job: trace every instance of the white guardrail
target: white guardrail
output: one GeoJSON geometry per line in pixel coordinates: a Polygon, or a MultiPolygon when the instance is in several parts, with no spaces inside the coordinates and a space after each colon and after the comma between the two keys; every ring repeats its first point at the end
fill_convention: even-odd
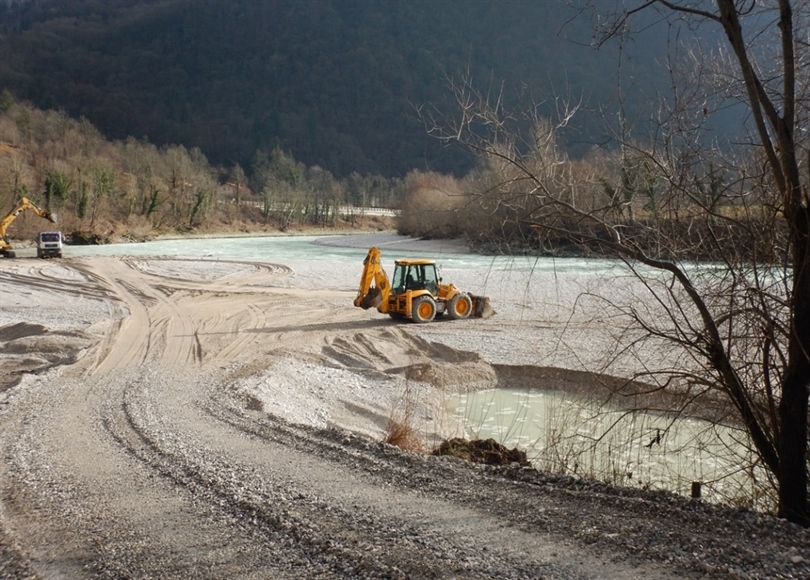
{"type": "Polygon", "coordinates": [[[358,207],[350,206],[339,206],[338,213],[343,215],[350,214],[361,215],[384,216],[393,217],[399,215],[399,210],[394,210],[386,208],[358,207]]]}
{"type": "MultiPolygon", "coordinates": [[[[338,213],[342,215],[357,215],[380,216],[394,217],[400,215],[400,210],[396,210],[387,208],[363,207],[349,206],[346,205],[338,207],[338,213]]],[[[242,200],[241,205],[250,205],[256,207],[264,207],[264,202],[252,200],[242,200]]],[[[289,205],[272,204],[270,209],[277,210],[289,210],[289,205]]],[[[224,204],[229,202],[220,202],[224,204]]]]}

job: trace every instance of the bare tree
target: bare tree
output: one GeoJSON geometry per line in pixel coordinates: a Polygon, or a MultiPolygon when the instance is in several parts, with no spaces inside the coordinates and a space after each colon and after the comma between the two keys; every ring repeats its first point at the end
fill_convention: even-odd
{"type": "Polygon", "coordinates": [[[240,164],[236,163],[229,171],[229,180],[234,185],[235,193],[235,202],[237,210],[237,216],[240,216],[241,210],[241,195],[243,186],[247,184],[248,180],[244,171],[240,164]]]}
{"type": "MultiPolygon", "coordinates": [[[[725,36],[711,61],[725,58],[721,83],[712,84],[706,53],[694,50],[690,70],[702,78],[692,78],[686,91],[671,69],[675,95],[650,114],[659,116],[655,134],[648,140],[621,141],[621,161],[614,173],[596,178],[605,195],[584,197],[577,193],[592,187],[570,174],[571,163],[555,148],[555,127],[565,123],[570,111],[564,110],[556,126],[539,124],[535,107],[522,119],[504,111],[500,94],[479,93],[467,79],[453,84],[459,112],[454,118],[428,118],[429,129],[442,139],[460,142],[488,160],[490,181],[480,195],[481,205],[532,228],[548,243],[566,239],[598,253],[623,259],[650,292],[654,309],[628,303],[620,307],[636,326],[630,342],[655,341],[668,346],[673,364],[655,371],[651,359],[648,374],[664,388],[677,390],[684,398],[724,402],[744,428],[762,464],[774,475],[779,516],[810,526],[807,501],[808,391],[810,384],[810,202],[799,166],[809,152],[801,137],[809,122],[805,91],[810,5],[804,1],[776,0],[760,4],[752,0],[627,0],[616,13],[602,15],[602,43],[627,32],[633,19],[654,10],[660,24],[713,27],[725,36]],[[708,143],[699,135],[702,122],[714,113],[721,99],[737,99],[745,105],[751,125],[750,139],[734,152],[708,143]],[[721,262],[722,268],[695,265],[696,258],[721,262]]],[[[605,5],[585,0],[597,13],[605,5]]]]}

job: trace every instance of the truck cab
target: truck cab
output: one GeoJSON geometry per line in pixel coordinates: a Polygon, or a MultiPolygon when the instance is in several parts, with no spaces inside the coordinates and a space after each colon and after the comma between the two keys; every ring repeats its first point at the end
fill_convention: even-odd
{"type": "Polygon", "coordinates": [[[64,238],[61,231],[47,231],[45,232],[40,232],[37,238],[37,258],[43,258],[62,257],[62,253],[64,238]]]}

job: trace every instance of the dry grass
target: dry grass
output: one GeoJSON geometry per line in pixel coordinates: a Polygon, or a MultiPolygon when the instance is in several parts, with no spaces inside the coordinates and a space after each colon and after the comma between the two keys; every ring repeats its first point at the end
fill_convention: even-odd
{"type": "Polygon", "coordinates": [[[423,453],[425,452],[425,448],[417,432],[410,423],[403,422],[392,417],[390,417],[386,428],[384,441],[389,444],[393,445],[405,450],[423,453]]]}
{"type": "Polygon", "coordinates": [[[427,449],[419,431],[415,426],[417,413],[419,406],[419,396],[411,384],[407,385],[403,394],[392,406],[384,434],[384,442],[398,447],[402,449],[426,454],[427,449]]]}

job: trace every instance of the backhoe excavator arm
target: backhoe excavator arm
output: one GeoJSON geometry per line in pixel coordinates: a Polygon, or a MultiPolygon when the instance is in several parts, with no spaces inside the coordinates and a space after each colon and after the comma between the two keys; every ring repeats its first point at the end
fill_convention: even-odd
{"type": "Polygon", "coordinates": [[[27,198],[22,197],[18,205],[7,214],[0,222],[0,252],[6,253],[13,258],[13,253],[9,251],[10,247],[6,238],[6,233],[9,226],[23,211],[28,210],[45,219],[53,223],[57,223],[57,218],[56,214],[44,211],[27,198]]]}
{"type": "Polygon", "coordinates": [[[387,312],[388,301],[391,289],[388,277],[381,263],[381,253],[378,247],[371,247],[364,261],[364,267],[362,272],[358,294],[354,302],[355,306],[367,309],[372,307],[376,308],[383,313],[387,312]]]}

